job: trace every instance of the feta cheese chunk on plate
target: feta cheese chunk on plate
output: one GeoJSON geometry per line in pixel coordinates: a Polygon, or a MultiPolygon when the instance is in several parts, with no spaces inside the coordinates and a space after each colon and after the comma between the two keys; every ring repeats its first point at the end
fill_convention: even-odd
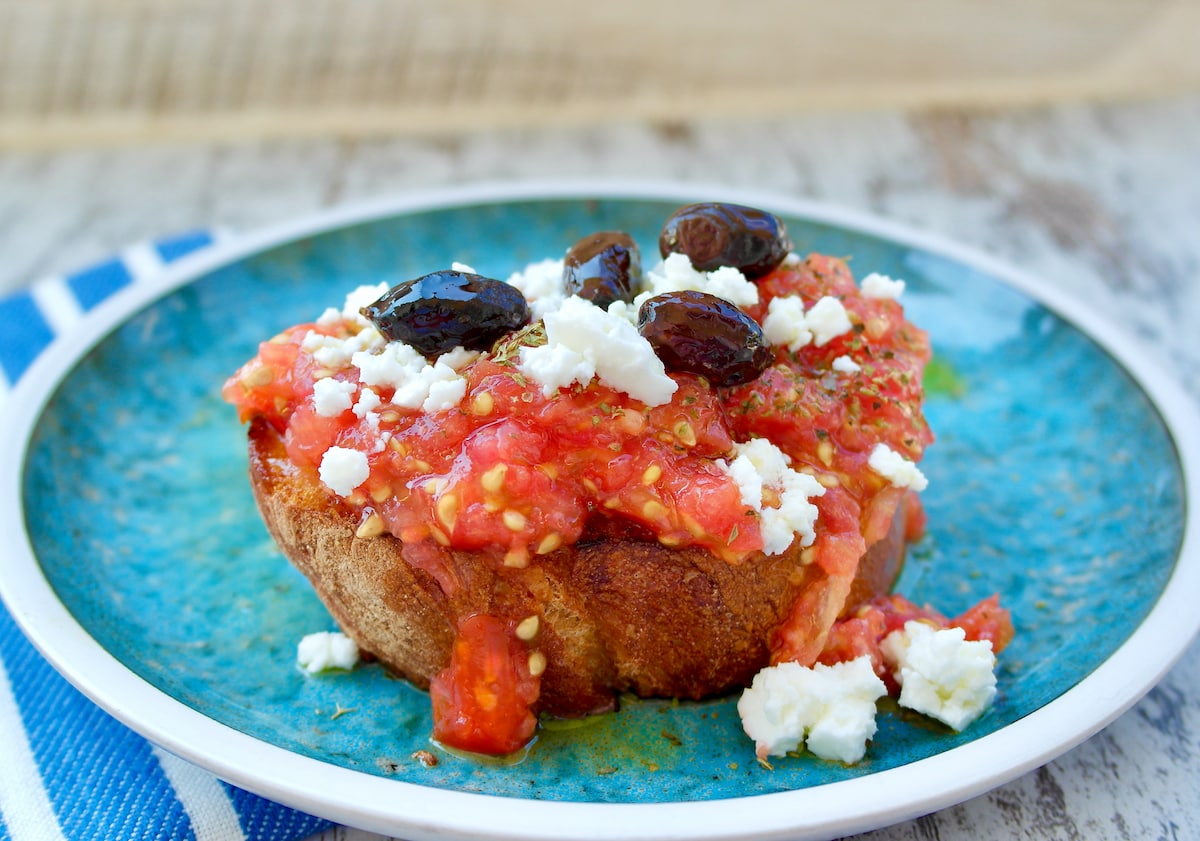
{"type": "Polygon", "coordinates": [[[856,764],[865,754],[868,740],[876,733],[876,702],[887,693],[885,684],[875,673],[869,657],[863,657],[831,665],[816,664],[807,668],[794,662],[784,662],[761,670],[740,698],[737,708],[747,735],[755,742],[757,756],[761,759],[807,748],[820,758],[856,764]]]}

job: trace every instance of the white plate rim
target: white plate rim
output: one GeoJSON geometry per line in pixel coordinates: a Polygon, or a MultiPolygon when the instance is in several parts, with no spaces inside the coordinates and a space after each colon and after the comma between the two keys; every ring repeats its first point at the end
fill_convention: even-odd
{"type": "Polygon", "coordinates": [[[1200,428],[1196,405],[1165,372],[1170,369],[1091,307],[980,251],[891,220],[817,201],[766,192],[692,183],[585,179],[470,184],[337,207],[230,239],[169,265],[155,282],[132,284],[101,303],[71,332],[60,336],[38,357],[11,392],[0,426],[0,440],[17,444],[0,450],[0,532],[22,536],[0,559],[0,594],[17,624],[55,668],[98,705],[155,744],[248,791],[342,824],[413,839],[569,839],[573,841],[698,839],[812,839],[834,837],[888,825],[964,801],[1050,761],[1107,725],[1141,698],[1171,668],[1200,630],[1200,614],[1189,609],[1188,594],[1200,591],[1200,555],[1197,548],[1200,440],[1181,431],[1200,428]],[[714,197],[874,235],[951,259],[1000,279],[1055,312],[1107,351],[1140,385],[1165,422],[1180,459],[1186,504],[1183,540],[1175,568],[1160,598],[1130,638],[1089,675],[1052,702],[994,733],[917,762],[862,777],[800,790],[721,800],[639,804],[586,803],[530,800],[445,790],[370,775],[292,753],[210,719],[147,683],[95,641],[57,599],[42,573],[25,532],[20,483],[25,451],[35,423],[58,383],[91,348],[141,308],[217,268],[296,239],[389,216],[425,212],[470,204],[583,198],[689,202],[714,197]]]}

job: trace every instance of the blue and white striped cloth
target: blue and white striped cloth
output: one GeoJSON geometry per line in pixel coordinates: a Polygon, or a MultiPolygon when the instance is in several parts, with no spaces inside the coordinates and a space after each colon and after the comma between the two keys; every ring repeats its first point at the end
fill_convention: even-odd
{"type": "MultiPolygon", "coordinates": [[[[0,607],[0,841],[51,841],[89,839],[100,841],[177,841],[296,841],[329,827],[329,822],[289,809],[226,784],[209,773],[156,748],[99,709],[58,675],[25,639],[6,610],[0,607]]],[[[0,412],[4,409],[12,387],[54,336],[80,321],[101,301],[126,285],[157,283],[166,264],[215,242],[210,232],[198,232],[129,248],[117,257],[78,273],[39,280],[28,290],[0,299],[0,412]]]]}

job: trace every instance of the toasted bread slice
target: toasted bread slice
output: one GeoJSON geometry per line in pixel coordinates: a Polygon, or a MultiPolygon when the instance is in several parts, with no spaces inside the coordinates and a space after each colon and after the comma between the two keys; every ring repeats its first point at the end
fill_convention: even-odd
{"type": "MultiPolygon", "coordinates": [[[[340,627],[365,650],[398,674],[423,688],[448,664],[457,623],[473,614],[486,613],[516,620],[538,616],[537,647],[547,658],[537,710],[565,717],[611,709],[619,692],[632,692],[640,696],[696,699],[725,693],[748,684],[755,673],[769,663],[771,638],[801,592],[821,594],[827,577],[817,564],[801,564],[798,545],[778,556],[757,555],[738,565],[726,562],[702,548],[670,548],[602,523],[588,529],[584,540],[536,558],[525,568],[507,568],[488,561],[482,553],[445,548],[429,541],[407,546],[390,534],[359,538],[360,517],[288,460],[280,436],[268,422],[258,419],[249,430],[250,471],[256,500],[269,530],[288,558],[306,575],[340,627]]],[[[889,534],[865,553],[845,608],[889,590],[903,561],[905,512],[901,505],[889,534]]]]}

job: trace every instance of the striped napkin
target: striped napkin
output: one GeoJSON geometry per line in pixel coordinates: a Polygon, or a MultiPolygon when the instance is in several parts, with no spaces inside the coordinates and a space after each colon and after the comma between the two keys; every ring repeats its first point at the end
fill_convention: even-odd
{"type": "MultiPolygon", "coordinates": [[[[55,672],[21,634],[7,611],[0,605],[0,841],[50,841],[88,839],[99,841],[176,841],[297,841],[329,827],[330,823],[244,792],[152,745],[94,705],[55,672]]],[[[213,243],[219,235],[204,231],[131,247],[117,257],[77,273],[38,281],[28,290],[0,299],[0,412],[4,409],[13,385],[56,334],[71,328],[102,300],[127,285],[158,283],[166,264],[213,243]]]]}

